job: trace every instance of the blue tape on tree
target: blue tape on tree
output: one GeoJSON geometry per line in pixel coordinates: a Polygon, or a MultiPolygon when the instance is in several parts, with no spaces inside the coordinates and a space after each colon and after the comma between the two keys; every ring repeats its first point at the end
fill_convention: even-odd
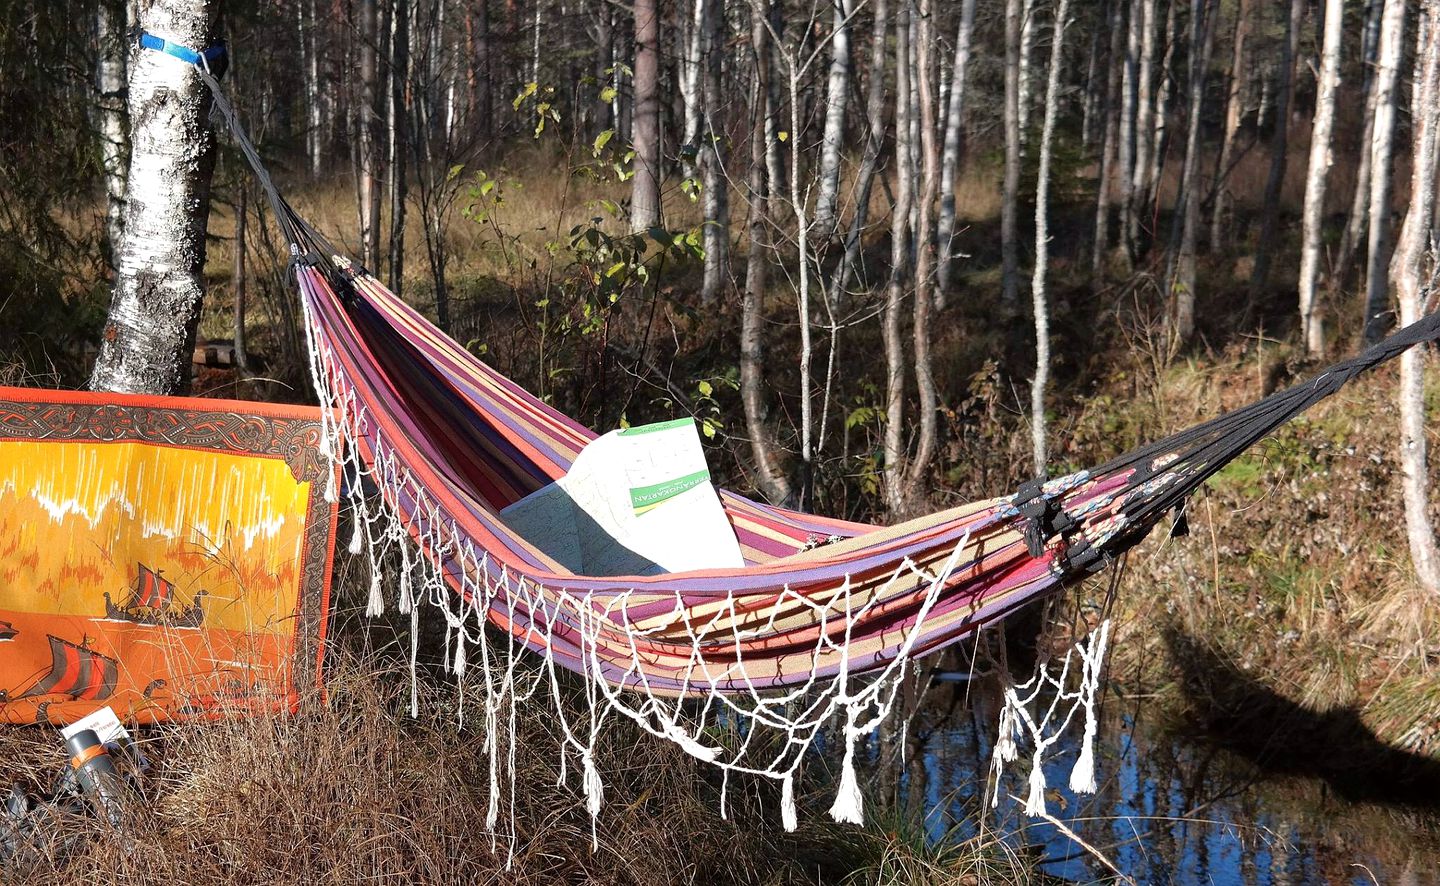
{"type": "Polygon", "coordinates": [[[142,32],[140,36],[140,47],[147,49],[157,51],[167,54],[193,65],[199,65],[203,59],[206,64],[213,63],[225,54],[225,48],[223,44],[213,45],[202,52],[198,52],[186,46],[169,41],[146,32],[142,32]]]}

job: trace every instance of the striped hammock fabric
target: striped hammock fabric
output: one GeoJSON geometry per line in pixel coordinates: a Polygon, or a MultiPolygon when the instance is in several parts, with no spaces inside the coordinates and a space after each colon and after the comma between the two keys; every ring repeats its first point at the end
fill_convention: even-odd
{"type": "MultiPolygon", "coordinates": [[[[446,619],[449,663],[462,676],[469,661],[481,660],[494,825],[507,768],[503,725],[528,698],[560,687],[560,669],[578,674],[590,701],[589,716],[573,722],[555,706],[569,749],[581,762],[583,788],[591,814],[599,811],[604,787],[591,757],[595,739],[608,717],[618,713],[727,771],[764,775],[780,782],[783,819],[794,826],[793,777],[802,756],[825,723],[839,723],[846,751],[834,817],[858,822],[861,803],[852,767],[856,744],[887,716],[909,662],[961,640],[1023,605],[1106,566],[1172,513],[1180,522],[1189,493],[1254,442],[1364,370],[1440,333],[1440,318],[1432,316],[1312,380],[1092,469],[1027,484],[1017,492],[885,528],[834,520],[767,505],[728,491],[720,496],[745,558],[745,567],[630,577],[586,576],[567,571],[505,525],[498,511],[562,476],[594,434],[531,395],[465,350],[300,220],[279,197],[214,81],[203,73],[266,189],[294,253],[315,383],[328,412],[322,450],[339,463],[356,525],[349,550],[368,555],[374,567],[369,610],[379,614],[388,603],[379,563],[392,556],[401,563],[394,594],[399,610],[417,620],[420,601],[430,602],[446,619]],[[703,723],[740,724],[729,747],[707,743],[703,723]]],[[[1083,655],[1081,688],[1071,696],[1091,736],[1099,652],[1092,643],[1083,655]]],[[[1088,754],[1071,781],[1093,787],[1088,754]]]]}

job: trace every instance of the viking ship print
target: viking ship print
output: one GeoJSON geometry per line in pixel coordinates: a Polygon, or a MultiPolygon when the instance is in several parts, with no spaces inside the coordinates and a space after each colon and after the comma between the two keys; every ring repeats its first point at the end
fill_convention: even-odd
{"type": "Polygon", "coordinates": [[[0,642],[11,641],[18,633],[10,622],[0,621],[0,642]]]}
{"type": "MultiPolygon", "coordinates": [[[[52,660],[48,671],[32,684],[14,696],[13,700],[29,698],[62,695],[78,701],[96,701],[106,699],[114,693],[118,675],[118,661],[89,647],[88,641],[78,644],[47,634],[52,660]]],[[[0,689],[0,703],[11,700],[6,692],[0,689]]]]}
{"type": "Polygon", "coordinates": [[[129,600],[124,606],[115,606],[108,592],[104,593],[107,618],[149,625],[198,628],[203,622],[203,598],[207,595],[205,590],[198,591],[188,607],[179,610],[176,598],[176,586],[161,574],[142,563],[137,563],[138,575],[129,600]]]}

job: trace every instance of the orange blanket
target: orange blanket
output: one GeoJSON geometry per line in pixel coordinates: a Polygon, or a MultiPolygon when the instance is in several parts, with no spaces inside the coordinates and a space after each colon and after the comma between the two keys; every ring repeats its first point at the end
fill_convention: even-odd
{"type": "Polygon", "coordinates": [[[320,417],[317,409],[236,402],[0,388],[0,721],[65,723],[108,704],[123,718],[146,722],[186,717],[295,709],[299,687],[320,685],[336,512],[323,496],[329,468],[319,457],[320,417]]]}

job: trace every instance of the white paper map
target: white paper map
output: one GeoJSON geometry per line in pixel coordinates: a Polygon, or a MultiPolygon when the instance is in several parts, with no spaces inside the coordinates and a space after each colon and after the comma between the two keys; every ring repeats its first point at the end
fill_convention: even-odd
{"type": "Polygon", "coordinates": [[[508,526],[570,571],[582,575],[643,575],[744,565],[737,540],[711,481],[694,420],[681,419],[608,432],[587,445],[575,460],[566,476],[504,509],[500,515],[508,526]]]}

